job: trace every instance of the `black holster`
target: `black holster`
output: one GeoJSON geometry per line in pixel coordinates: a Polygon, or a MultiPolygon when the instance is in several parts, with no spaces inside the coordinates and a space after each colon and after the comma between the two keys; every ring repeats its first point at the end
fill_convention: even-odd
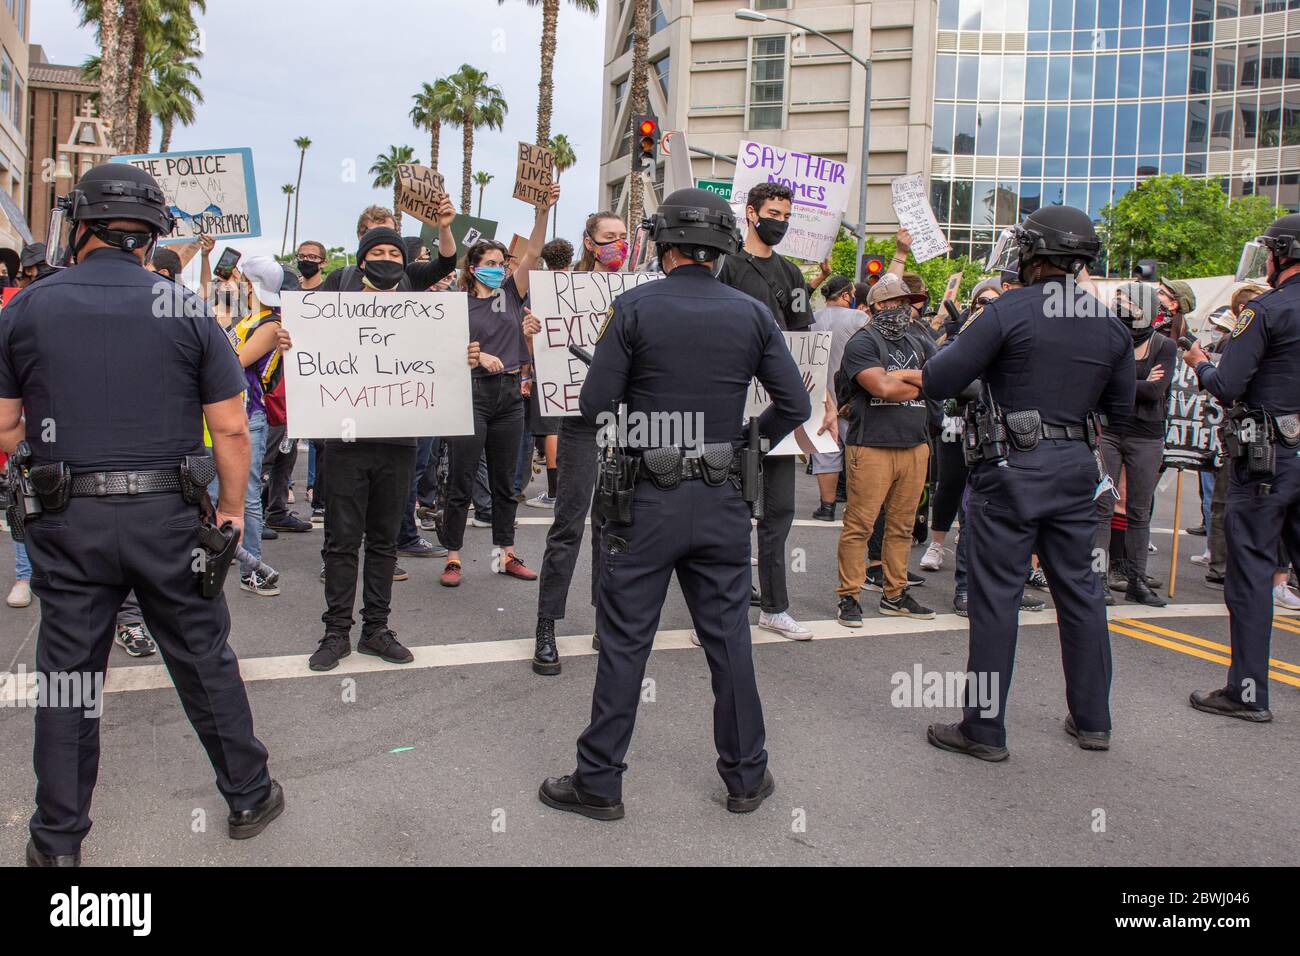
{"type": "Polygon", "coordinates": [[[661,490],[672,490],[678,487],[682,479],[682,463],[684,455],[683,450],[675,445],[644,450],[640,458],[641,466],[646,476],[661,490]]]}
{"type": "Polygon", "coordinates": [[[1005,415],[1006,428],[1012,445],[1019,450],[1026,452],[1031,451],[1038,446],[1042,433],[1042,423],[1040,413],[1035,409],[1009,412],[1005,415]]]}
{"type": "Polygon", "coordinates": [[[602,451],[598,464],[595,501],[596,507],[604,520],[625,524],[632,524],[632,502],[639,461],[621,450],[609,448],[602,451]]]}
{"type": "Polygon", "coordinates": [[[72,474],[67,465],[61,461],[33,466],[29,472],[32,488],[39,497],[44,511],[54,513],[60,512],[66,508],[71,494],[72,474]]]}
{"type": "Polygon", "coordinates": [[[741,489],[742,497],[750,506],[752,517],[756,520],[761,520],[764,516],[763,473],[762,469],[763,443],[757,418],[751,418],[748,427],[747,443],[741,453],[741,489]]]}
{"type": "Polygon", "coordinates": [[[214,457],[207,455],[194,455],[183,458],[179,468],[182,496],[187,504],[211,506],[208,494],[208,487],[217,475],[214,457]]]}
{"type": "Polygon", "coordinates": [[[998,463],[1005,461],[1011,446],[1008,436],[1008,430],[1001,408],[993,398],[987,383],[982,386],[980,399],[970,404],[967,409],[965,430],[963,436],[963,455],[968,468],[983,462],[998,463]]]}
{"type": "Polygon", "coordinates": [[[1274,477],[1276,470],[1275,436],[1272,417],[1267,414],[1237,406],[1228,412],[1225,420],[1224,443],[1232,460],[1242,459],[1246,462],[1247,476],[1253,479],[1274,477]]]}
{"type": "Polygon", "coordinates": [[[218,528],[204,520],[199,529],[199,538],[203,553],[196,569],[201,595],[207,599],[214,599],[222,594],[226,578],[238,547],[239,535],[230,522],[225,522],[218,528]]]}

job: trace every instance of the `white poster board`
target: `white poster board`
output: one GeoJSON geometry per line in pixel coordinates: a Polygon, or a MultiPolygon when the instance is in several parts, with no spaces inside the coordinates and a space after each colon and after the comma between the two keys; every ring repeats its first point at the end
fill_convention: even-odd
{"type": "Polygon", "coordinates": [[[899,224],[909,232],[912,240],[911,252],[918,264],[946,254],[951,248],[934,215],[927,196],[923,174],[917,174],[898,177],[891,181],[892,202],[899,224]]]}
{"type": "MultiPolygon", "coordinates": [[[[818,436],[817,431],[824,419],[826,383],[828,378],[832,333],[828,331],[783,332],[811,401],[811,413],[807,422],[801,427],[817,452],[830,453],[838,447],[835,435],[828,433],[818,436]]],[[[756,417],[771,405],[771,399],[756,378],[751,384],[746,405],[746,418],[756,417]]],[[[778,456],[796,455],[803,452],[797,441],[796,435],[793,431],[769,451],[769,455],[778,456]]]]}
{"type": "Polygon", "coordinates": [[[598,335],[615,298],[625,290],[662,278],[660,272],[620,273],[533,271],[529,274],[530,308],[541,324],[541,331],[533,336],[533,353],[540,411],[543,416],[579,416],[579,396],[588,367],[567,350],[570,343],[592,352],[598,335]]]}
{"type": "Polygon", "coordinates": [[[188,242],[200,235],[207,235],[217,240],[261,236],[254,170],[251,149],[246,147],[118,156],[111,161],[130,164],[151,174],[163,191],[168,208],[177,221],[176,229],[170,236],[160,239],[161,244],[188,242]]]}
{"type": "Polygon", "coordinates": [[[467,297],[461,292],[334,292],[308,291],[282,294],[282,321],[294,344],[283,356],[289,431],[296,438],[352,439],[472,435],[471,371],[466,360],[469,339],[467,297]]]}
{"type": "Polygon", "coordinates": [[[777,182],[789,187],[793,194],[791,220],[785,237],[775,249],[780,254],[811,262],[820,262],[828,256],[840,230],[840,224],[847,204],[853,167],[843,162],[751,141],[742,141],[739,146],[731,202],[737,221],[743,228],[747,195],[750,188],[763,182],[777,182]]]}

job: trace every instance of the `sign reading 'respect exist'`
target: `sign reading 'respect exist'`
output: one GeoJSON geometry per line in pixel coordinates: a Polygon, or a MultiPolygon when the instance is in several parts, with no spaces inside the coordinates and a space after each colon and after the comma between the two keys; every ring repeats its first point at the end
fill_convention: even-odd
{"type": "Polygon", "coordinates": [[[541,324],[541,331],[533,337],[534,358],[540,408],[542,416],[575,416],[579,414],[579,396],[588,368],[567,350],[570,343],[594,352],[596,340],[614,299],[625,290],[663,277],[658,273],[616,273],[533,271],[529,273],[530,308],[541,324]]]}
{"type": "Polygon", "coordinates": [[[216,240],[261,236],[251,148],[231,148],[117,156],[112,161],[131,164],[147,172],[159,183],[170,211],[177,221],[176,230],[171,236],[161,239],[161,243],[188,242],[203,234],[216,240]]]}
{"type": "Polygon", "coordinates": [[[310,291],[282,294],[282,321],[294,344],[284,357],[287,412],[295,438],[353,439],[464,435],[473,433],[470,369],[466,361],[469,342],[467,300],[462,293],[347,292],[310,291]]]}
{"type": "Polygon", "coordinates": [[[850,177],[854,168],[839,161],[750,141],[742,141],[739,146],[736,171],[730,199],[737,221],[743,227],[748,190],[759,183],[776,182],[787,186],[793,194],[791,219],[787,234],[775,250],[780,254],[807,261],[820,262],[828,256],[840,229],[840,223],[847,203],[850,177]]]}

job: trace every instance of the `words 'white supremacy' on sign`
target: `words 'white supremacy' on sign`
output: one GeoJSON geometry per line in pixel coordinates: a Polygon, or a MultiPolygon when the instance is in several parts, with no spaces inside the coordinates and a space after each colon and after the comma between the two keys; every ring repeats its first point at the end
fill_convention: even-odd
{"type": "Polygon", "coordinates": [[[313,291],[283,294],[282,321],[294,344],[284,357],[288,429],[294,437],[352,439],[465,435],[473,432],[470,372],[466,358],[469,341],[467,301],[461,293],[349,292],[345,293],[313,291]]]}
{"type": "Polygon", "coordinates": [[[579,396],[588,368],[567,349],[571,343],[592,352],[612,302],[624,291],[663,277],[658,273],[616,273],[532,271],[529,278],[530,308],[541,324],[541,331],[532,338],[540,410],[543,416],[575,416],[579,414],[579,396]]]}

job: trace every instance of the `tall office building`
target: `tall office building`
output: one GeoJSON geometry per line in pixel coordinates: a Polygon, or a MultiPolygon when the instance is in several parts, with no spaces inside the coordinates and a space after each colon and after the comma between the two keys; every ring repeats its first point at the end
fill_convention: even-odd
{"type": "MultiPolygon", "coordinates": [[[[740,7],[795,20],[826,34],[873,64],[868,222],[871,233],[891,233],[896,226],[891,208],[889,182],[895,175],[926,170],[930,147],[930,118],[936,0],[653,0],[651,12],[649,110],[659,118],[661,130],[686,130],[690,145],[733,156],[741,139],[749,139],[842,160],[859,170],[865,88],[865,70],[819,37],[780,24],[739,21],[734,12],[740,7]]],[[[605,205],[626,215],[632,120],[626,99],[632,62],[632,0],[607,0],[601,190],[605,205]]],[[[723,161],[694,157],[692,169],[697,179],[731,180],[734,169],[723,161]]],[[[858,200],[855,174],[846,218],[856,221],[858,200]]],[[[657,198],[662,198],[663,162],[654,175],[657,198]]]]}
{"type": "Polygon", "coordinates": [[[985,254],[998,230],[1045,204],[1064,203],[1086,209],[1094,217],[1146,177],[1174,172],[1214,178],[1233,196],[1256,193],[1293,210],[1300,207],[1300,0],[940,0],[936,38],[931,203],[957,253],[985,254]]]}

